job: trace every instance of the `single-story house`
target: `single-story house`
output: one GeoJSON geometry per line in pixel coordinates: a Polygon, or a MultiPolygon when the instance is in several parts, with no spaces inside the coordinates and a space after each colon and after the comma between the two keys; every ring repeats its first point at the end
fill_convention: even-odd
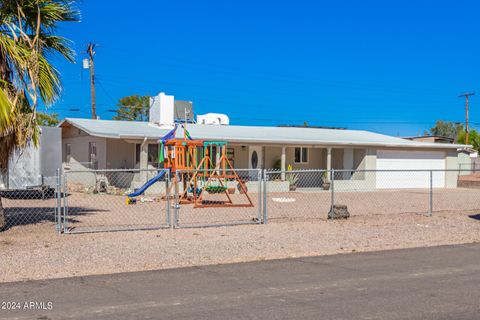
{"type": "MultiPolygon", "coordinates": [[[[286,170],[289,165],[296,169],[313,169],[376,170],[458,169],[458,150],[466,146],[449,143],[440,143],[413,141],[367,131],[293,127],[249,126],[227,125],[228,121],[218,121],[186,124],[192,138],[208,141],[228,141],[228,155],[235,168],[258,168],[286,170]]],[[[62,153],[65,170],[90,169],[127,169],[157,167],[159,140],[174,127],[174,97],[162,93],[151,100],[150,122],[81,119],[75,118],[66,118],[59,126],[62,130],[62,153]]],[[[413,175],[407,179],[403,172],[384,174],[379,172],[370,174],[363,172],[347,172],[334,178],[346,181],[355,181],[359,185],[363,182],[375,188],[394,188],[427,187],[424,181],[416,181],[413,175]]],[[[457,187],[458,172],[450,172],[435,173],[434,187],[457,187]]]]}

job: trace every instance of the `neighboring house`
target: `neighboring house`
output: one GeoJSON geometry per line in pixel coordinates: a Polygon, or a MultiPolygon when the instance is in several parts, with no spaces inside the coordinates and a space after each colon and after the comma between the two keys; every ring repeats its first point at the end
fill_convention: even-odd
{"type": "Polygon", "coordinates": [[[38,147],[34,147],[30,142],[26,148],[15,150],[9,162],[9,166],[8,171],[0,175],[0,189],[23,189],[29,187],[44,185],[55,187],[57,183],[56,179],[57,171],[62,166],[61,149],[61,129],[54,127],[47,127],[41,126],[39,143],[38,147]]]}
{"type": "Polygon", "coordinates": [[[426,142],[437,143],[448,143],[452,144],[454,143],[454,139],[447,137],[442,136],[426,135],[426,136],[406,137],[405,139],[411,140],[414,141],[426,142]]]}
{"type": "MultiPolygon", "coordinates": [[[[458,169],[458,149],[466,146],[447,143],[418,142],[361,130],[345,130],[299,127],[240,126],[233,125],[211,124],[207,121],[203,124],[188,124],[187,128],[193,138],[209,141],[227,141],[229,157],[236,168],[276,168],[284,170],[290,165],[295,169],[379,170],[458,169]]],[[[173,97],[162,93],[153,99],[150,111],[150,122],[139,122],[66,118],[60,125],[62,132],[62,147],[64,167],[69,170],[94,168],[103,169],[121,169],[138,168],[143,169],[157,166],[158,154],[158,140],[173,128],[175,110],[173,97]]],[[[387,188],[427,187],[423,178],[407,177],[404,172],[388,173],[354,172],[345,172],[334,177],[346,181],[355,181],[355,186],[361,188],[363,184],[372,188],[387,188]]],[[[436,172],[434,178],[434,187],[456,187],[458,172],[436,172]]],[[[210,123],[228,123],[228,119],[220,119],[210,123]]],[[[183,135],[180,128],[176,133],[183,135]]]]}

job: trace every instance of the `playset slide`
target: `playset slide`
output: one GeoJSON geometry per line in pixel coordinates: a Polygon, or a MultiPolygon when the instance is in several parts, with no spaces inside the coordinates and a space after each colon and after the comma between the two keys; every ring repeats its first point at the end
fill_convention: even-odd
{"type": "Polygon", "coordinates": [[[136,197],[141,195],[151,186],[156,182],[160,180],[161,178],[165,176],[166,172],[167,171],[162,171],[156,176],[148,181],[141,187],[134,192],[129,194],[128,195],[129,198],[136,197]]]}

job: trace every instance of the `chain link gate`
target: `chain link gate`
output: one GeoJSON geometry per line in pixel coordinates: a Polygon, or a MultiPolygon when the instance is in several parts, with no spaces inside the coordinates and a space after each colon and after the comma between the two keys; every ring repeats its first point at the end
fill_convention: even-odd
{"type": "Polygon", "coordinates": [[[172,181],[172,187],[174,191],[174,213],[173,224],[174,228],[212,227],[249,224],[258,224],[263,222],[263,208],[262,204],[263,198],[263,171],[259,169],[224,169],[221,175],[214,175],[221,170],[209,169],[211,170],[178,171],[172,181]],[[187,181],[181,178],[186,176],[191,178],[187,181]]]}
{"type": "Polygon", "coordinates": [[[61,199],[57,200],[61,208],[57,210],[59,229],[65,233],[103,232],[114,231],[159,229],[171,227],[170,210],[171,206],[170,185],[170,171],[165,169],[141,170],[108,169],[110,170],[103,170],[68,171],[63,174],[62,179],[59,183],[64,185],[61,199]]]}

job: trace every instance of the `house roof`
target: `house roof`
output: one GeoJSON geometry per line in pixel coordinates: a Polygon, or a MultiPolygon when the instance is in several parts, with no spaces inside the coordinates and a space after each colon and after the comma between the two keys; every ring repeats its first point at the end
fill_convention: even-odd
{"type": "MultiPolygon", "coordinates": [[[[463,148],[466,145],[434,143],[413,141],[367,131],[357,130],[346,130],[290,127],[278,127],[219,125],[188,124],[187,128],[192,138],[215,141],[224,141],[240,143],[254,143],[288,145],[361,146],[378,146],[391,147],[452,149],[463,148]]],[[[159,139],[169,132],[172,128],[163,128],[147,122],[132,121],[98,120],[74,118],[65,118],[58,126],[72,125],[93,136],[120,139],[159,139]]],[[[182,131],[178,129],[177,135],[182,131]]]]}
{"type": "Polygon", "coordinates": [[[424,136],[405,137],[403,138],[405,139],[412,140],[416,141],[414,140],[422,141],[423,138],[424,140],[424,141],[428,139],[428,140],[441,141],[446,141],[446,143],[452,143],[456,140],[455,139],[443,136],[435,135],[422,135],[424,136]]]}

